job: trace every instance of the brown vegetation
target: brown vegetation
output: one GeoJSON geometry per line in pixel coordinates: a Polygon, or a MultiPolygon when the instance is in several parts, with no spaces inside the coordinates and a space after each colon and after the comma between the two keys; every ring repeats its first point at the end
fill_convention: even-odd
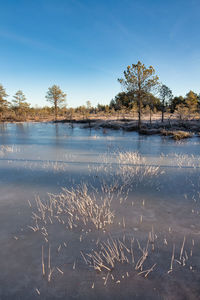
{"type": "Polygon", "coordinates": [[[176,140],[179,140],[192,137],[193,134],[190,132],[178,130],[178,131],[176,130],[172,131],[174,130],[169,131],[171,130],[162,130],[161,133],[162,135],[169,136],[176,140]]]}

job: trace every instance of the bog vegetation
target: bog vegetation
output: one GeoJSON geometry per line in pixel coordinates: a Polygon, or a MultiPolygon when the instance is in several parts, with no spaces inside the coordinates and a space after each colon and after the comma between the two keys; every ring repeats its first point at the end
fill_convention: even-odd
{"type": "Polygon", "coordinates": [[[153,115],[154,117],[157,113],[162,123],[165,119],[176,118],[182,121],[192,119],[199,119],[200,115],[200,95],[191,90],[184,96],[173,96],[171,89],[167,86],[159,81],[159,79],[155,72],[153,66],[147,67],[139,61],[137,63],[127,67],[122,78],[118,79],[121,85],[123,90],[119,93],[106,105],[99,104],[94,108],[88,100],[85,105],[74,108],[67,106],[66,95],[59,86],[54,85],[49,88],[46,94],[46,99],[52,106],[32,107],[22,90],[17,90],[14,96],[8,96],[7,92],[4,86],[0,83],[0,121],[37,121],[64,120],[70,120],[68,121],[103,117],[106,118],[110,117],[117,118],[129,118],[138,119],[138,127],[141,128],[142,118],[144,117],[149,120],[151,125],[153,115]]]}

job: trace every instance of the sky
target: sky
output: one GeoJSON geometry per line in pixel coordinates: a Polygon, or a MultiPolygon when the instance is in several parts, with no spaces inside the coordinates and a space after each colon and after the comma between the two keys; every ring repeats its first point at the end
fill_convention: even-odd
{"type": "Polygon", "coordinates": [[[102,104],[108,104],[115,95],[122,90],[117,78],[123,77],[123,72],[129,64],[136,64],[139,59],[147,67],[152,65],[161,82],[170,87],[174,95],[185,95],[190,89],[200,94],[200,0],[79,0],[0,0],[0,82],[5,88],[10,101],[17,90],[21,89],[27,97],[27,101],[33,106],[41,106],[48,105],[45,96],[48,88],[54,84],[59,85],[67,95],[67,107],[74,107],[85,104],[89,100],[93,105],[102,104]]]}

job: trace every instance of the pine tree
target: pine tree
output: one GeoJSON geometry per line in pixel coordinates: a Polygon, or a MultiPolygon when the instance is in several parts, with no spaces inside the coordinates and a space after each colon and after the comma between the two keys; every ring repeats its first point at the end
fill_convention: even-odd
{"type": "Polygon", "coordinates": [[[54,105],[55,115],[55,120],[57,120],[58,111],[58,107],[63,103],[65,102],[66,98],[66,94],[61,90],[59,86],[55,85],[54,85],[48,89],[46,97],[47,101],[48,101],[54,105]]]}
{"type": "Polygon", "coordinates": [[[146,66],[139,61],[138,62],[137,64],[132,64],[132,66],[128,66],[126,71],[124,71],[124,78],[118,79],[118,80],[125,88],[128,92],[132,92],[134,96],[137,100],[138,116],[138,127],[140,130],[141,126],[141,120],[142,106],[147,92],[150,92],[152,88],[156,86],[158,83],[158,76],[152,76],[156,73],[154,69],[151,65],[149,68],[144,67],[146,66]]]}
{"type": "Polygon", "coordinates": [[[17,115],[23,116],[27,113],[26,112],[30,105],[26,102],[26,98],[24,94],[21,90],[18,90],[14,96],[13,97],[12,104],[13,102],[13,108],[15,111],[17,115]]]}
{"type": "Polygon", "coordinates": [[[7,95],[5,90],[2,84],[0,84],[0,114],[2,118],[3,112],[4,114],[7,109],[8,109],[9,103],[7,100],[8,95],[7,95]]]}
{"type": "Polygon", "coordinates": [[[187,108],[188,106],[189,114],[193,114],[197,111],[198,105],[198,95],[192,91],[189,91],[186,95],[185,101],[187,108]]]}
{"type": "Polygon", "coordinates": [[[165,110],[166,102],[171,100],[173,96],[172,93],[171,89],[165,85],[163,83],[160,88],[160,96],[162,104],[162,122],[164,122],[164,114],[165,110]]]}

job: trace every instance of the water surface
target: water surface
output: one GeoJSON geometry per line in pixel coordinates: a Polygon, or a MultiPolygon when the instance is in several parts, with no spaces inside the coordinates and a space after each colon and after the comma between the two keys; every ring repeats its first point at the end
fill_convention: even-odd
{"type": "MultiPolygon", "coordinates": [[[[73,299],[95,299],[99,298],[112,299],[132,298],[137,299],[199,299],[199,275],[200,265],[199,261],[200,233],[199,215],[200,189],[200,139],[196,138],[175,142],[167,137],[138,135],[138,133],[103,129],[86,129],[78,125],[71,128],[69,124],[37,123],[22,123],[18,124],[0,124],[0,246],[0,299],[34,299],[40,297],[44,299],[73,299]],[[35,196],[48,200],[48,193],[60,193],[65,186],[70,190],[84,184],[88,185],[88,194],[95,188],[101,202],[102,185],[106,182],[109,190],[116,183],[116,188],[113,192],[112,208],[115,214],[113,224],[108,226],[102,231],[88,227],[69,230],[65,225],[59,228],[57,223],[46,226],[49,233],[48,242],[44,240],[41,232],[34,232],[27,226],[33,226],[32,212],[36,207],[35,196]],[[105,286],[105,277],[108,273],[98,273],[87,266],[81,257],[80,252],[90,253],[96,246],[96,240],[107,240],[110,234],[115,238],[123,239],[128,244],[132,236],[144,246],[153,227],[156,236],[155,249],[149,256],[149,267],[156,263],[155,270],[146,278],[124,264],[117,266],[112,280],[110,273],[105,286]],[[49,244],[52,250],[52,263],[64,270],[64,275],[54,272],[50,282],[41,275],[41,249],[43,245],[47,260],[49,244]],[[188,257],[185,265],[174,262],[173,271],[169,273],[173,246],[175,244],[175,257],[179,262],[181,247],[185,237],[184,255],[188,257]],[[119,161],[120,153],[135,153],[140,159],[136,161],[124,158],[119,161]],[[151,168],[159,166],[159,172],[153,175],[151,168]],[[115,193],[123,186],[123,192],[120,196],[115,193]],[[57,250],[62,243],[61,252],[57,250]],[[65,241],[68,246],[63,247],[65,241]]],[[[137,247],[136,257],[140,252],[137,247]]]]}

